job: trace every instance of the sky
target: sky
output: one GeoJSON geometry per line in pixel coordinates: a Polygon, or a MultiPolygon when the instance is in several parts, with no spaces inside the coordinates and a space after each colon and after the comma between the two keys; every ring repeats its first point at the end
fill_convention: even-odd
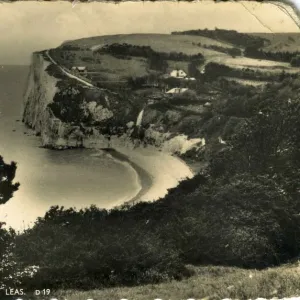
{"type": "MultiPolygon", "coordinates": [[[[159,2],[127,2],[119,4],[95,2],[87,3],[79,3],[74,6],[69,2],[48,2],[23,1],[11,3],[0,3],[0,64],[5,65],[15,64],[20,65],[29,64],[32,52],[59,46],[63,41],[91,36],[124,33],[168,33],[175,31],[204,28],[214,29],[215,27],[227,29],[233,29],[244,32],[299,32],[299,27],[281,10],[272,4],[246,1],[238,2],[224,2],[216,3],[212,1],[202,1],[197,3],[159,2]]],[[[300,7],[300,0],[293,0],[298,2],[300,7]]]]}

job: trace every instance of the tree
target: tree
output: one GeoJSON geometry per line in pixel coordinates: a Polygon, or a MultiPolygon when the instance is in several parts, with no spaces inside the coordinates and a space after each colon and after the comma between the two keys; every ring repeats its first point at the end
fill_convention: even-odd
{"type": "Polygon", "coordinates": [[[298,55],[294,56],[291,60],[290,64],[292,65],[290,66],[296,67],[300,67],[300,55],[298,55]]]}
{"type": "MultiPolygon", "coordinates": [[[[6,223],[0,221],[0,289],[2,288],[4,283],[9,278],[12,263],[11,258],[11,254],[9,250],[12,244],[15,234],[12,229],[8,230],[1,228],[6,223]]],[[[19,186],[19,183],[12,183],[15,177],[16,169],[16,163],[11,161],[11,164],[6,164],[0,155],[0,205],[5,203],[12,197],[14,192],[18,190],[19,186]]]]}
{"type": "Polygon", "coordinates": [[[0,158],[0,204],[4,204],[12,197],[14,192],[18,190],[19,186],[19,183],[13,183],[14,177],[15,179],[16,168],[16,164],[15,162],[11,162],[11,164],[6,164],[3,159],[1,155],[0,158]]]}
{"type": "Polygon", "coordinates": [[[167,68],[168,68],[168,64],[166,60],[158,53],[154,53],[149,56],[148,61],[149,67],[150,69],[162,72],[166,72],[167,68]]]}
{"type": "Polygon", "coordinates": [[[200,64],[200,61],[196,60],[193,60],[189,63],[188,68],[188,75],[191,77],[197,78],[201,76],[201,74],[198,68],[200,64]]]}

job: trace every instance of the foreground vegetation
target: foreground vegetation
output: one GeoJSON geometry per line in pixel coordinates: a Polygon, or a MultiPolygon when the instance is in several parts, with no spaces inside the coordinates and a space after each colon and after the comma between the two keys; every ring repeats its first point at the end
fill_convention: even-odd
{"type": "Polygon", "coordinates": [[[269,299],[277,297],[279,298],[299,296],[300,292],[299,284],[300,276],[298,264],[283,266],[279,268],[267,269],[262,271],[254,270],[247,270],[229,267],[205,266],[207,267],[191,267],[196,274],[190,278],[180,281],[171,281],[164,283],[153,285],[144,285],[136,287],[120,287],[108,289],[87,291],[71,290],[61,290],[53,293],[59,298],[65,298],[71,300],[102,299],[133,299],[144,300],[160,298],[161,299],[187,299],[192,298],[209,300],[213,300],[229,298],[234,299],[254,299],[261,297],[269,299]]]}
{"type": "MultiPolygon", "coordinates": [[[[108,211],[94,206],[79,211],[57,206],[51,207],[44,217],[38,219],[33,227],[22,233],[1,229],[0,260],[3,266],[0,273],[3,286],[26,287],[27,290],[40,288],[89,290],[96,289],[95,296],[119,295],[130,299],[142,294],[170,298],[170,293],[177,297],[236,297],[240,298],[299,294],[297,283],[299,276],[296,265],[277,267],[300,257],[300,199],[299,195],[300,167],[300,78],[298,74],[289,75],[283,72],[276,76],[276,81],[260,89],[229,82],[220,76],[241,72],[247,78],[266,80],[266,74],[255,73],[245,70],[239,71],[213,63],[208,64],[205,74],[200,75],[195,65],[190,62],[189,71],[194,71],[197,80],[191,84],[194,90],[155,103],[147,109],[154,117],[141,126],[145,128],[153,122],[174,133],[183,133],[191,137],[205,137],[206,145],[185,153],[181,158],[207,163],[207,168],[193,178],[182,182],[162,199],[152,203],[141,203],[108,211]],[[202,113],[184,110],[183,105],[202,105],[209,96],[211,107],[202,113]],[[167,118],[168,113],[179,118],[167,118]]],[[[78,125],[95,121],[89,114],[83,114],[82,103],[96,99],[101,105],[105,106],[105,95],[102,91],[96,96],[78,86],[72,88],[67,81],[60,81],[61,89],[49,106],[57,118],[78,125]]],[[[93,124],[109,135],[117,123],[121,127],[139,112],[142,94],[137,91],[144,82],[140,83],[132,78],[131,87],[110,97],[111,103],[118,112],[114,118],[93,124]],[[123,107],[129,108],[125,119],[123,112],[123,107]],[[122,105],[115,105],[115,97],[122,105]]],[[[16,168],[16,164],[7,165],[0,158],[0,203],[7,202],[19,186],[13,184],[16,168]]],[[[149,65],[158,52],[148,47],[135,47],[129,44],[115,44],[102,50],[118,56],[130,51],[146,59],[149,65]]],[[[173,59],[201,59],[203,57],[173,53],[173,59]]],[[[82,299],[87,293],[59,292],[59,295],[71,295],[72,299],[82,299]]],[[[50,67],[49,71],[56,73],[56,68],[50,67]]],[[[240,39],[243,47],[247,39],[240,39]]],[[[261,40],[252,39],[254,44],[261,40]]]]}
{"type": "Polygon", "coordinates": [[[15,285],[32,289],[46,286],[53,289],[63,288],[90,289],[151,284],[172,280],[178,280],[192,276],[194,272],[186,265],[218,265],[260,269],[281,264],[297,257],[300,251],[299,196],[300,162],[299,158],[300,124],[299,118],[300,102],[297,92],[300,88],[299,78],[293,79],[287,78],[278,84],[269,85],[258,95],[248,93],[248,97],[243,98],[239,97],[233,98],[223,108],[220,104],[213,113],[214,117],[226,115],[231,104],[247,101],[251,108],[244,111],[240,109],[230,110],[240,114],[225,144],[212,143],[205,154],[210,165],[204,173],[196,175],[193,179],[184,181],[176,188],[172,189],[165,198],[153,203],[142,203],[108,211],[93,207],[79,211],[61,208],[57,206],[50,209],[43,218],[37,220],[35,226],[21,234],[9,234],[11,244],[15,246],[10,248],[12,264],[11,271],[16,273],[36,265],[39,267],[37,272],[24,278],[15,285]]]}

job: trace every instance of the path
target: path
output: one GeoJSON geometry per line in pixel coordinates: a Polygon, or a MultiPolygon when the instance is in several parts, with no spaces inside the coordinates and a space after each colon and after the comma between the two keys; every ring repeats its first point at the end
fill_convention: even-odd
{"type": "Polygon", "coordinates": [[[95,86],[87,81],[84,80],[74,75],[69,72],[64,68],[62,67],[50,56],[49,51],[48,49],[46,52],[47,57],[49,58],[51,62],[59,67],[62,72],[70,78],[76,79],[78,81],[90,87],[95,87],[95,86]]]}

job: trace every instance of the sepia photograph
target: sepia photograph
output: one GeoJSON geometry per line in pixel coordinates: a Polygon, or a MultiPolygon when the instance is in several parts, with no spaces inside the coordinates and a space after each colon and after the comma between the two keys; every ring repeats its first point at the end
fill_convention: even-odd
{"type": "Polygon", "coordinates": [[[18,1],[0,2],[0,300],[149,300],[300,299],[300,1],[219,1],[207,0],[186,2],[168,1],[81,2],[76,1],[18,1]]]}

